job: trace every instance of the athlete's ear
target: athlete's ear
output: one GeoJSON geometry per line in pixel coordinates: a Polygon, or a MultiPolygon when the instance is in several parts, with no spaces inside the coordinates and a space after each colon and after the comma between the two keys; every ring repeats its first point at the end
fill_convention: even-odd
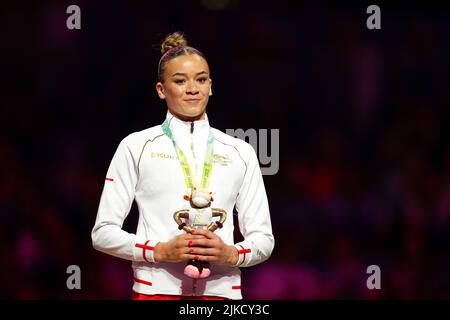
{"type": "Polygon", "coordinates": [[[160,99],[165,99],[164,88],[163,84],[160,82],[159,81],[156,85],[156,90],[160,99]]]}
{"type": "Polygon", "coordinates": [[[210,79],[210,85],[209,96],[212,96],[212,79],[210,79]]]}

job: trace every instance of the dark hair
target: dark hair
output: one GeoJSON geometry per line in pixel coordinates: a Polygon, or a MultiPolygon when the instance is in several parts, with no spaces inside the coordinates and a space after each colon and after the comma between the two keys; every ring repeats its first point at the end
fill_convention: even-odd
{"type": "Polygon", "coordinates": [[[205,56],[201,52],[194,48],[189,46],[184,34],[178,31],[168,35],[161,44],[161,58],[158,65],[158,77],[159,81],[163,82],[163,74],[167,63],[174,58],[183,55],[187,55],[196,54],[202,57],[206,60],[205,56]]]}

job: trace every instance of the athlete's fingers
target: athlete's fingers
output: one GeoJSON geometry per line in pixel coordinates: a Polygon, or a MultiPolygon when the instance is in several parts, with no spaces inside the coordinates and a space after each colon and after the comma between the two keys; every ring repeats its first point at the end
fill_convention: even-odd
{"type": "Polygon", "coordinates": [[[218,249],[214,248],[201,248],[195,247],[197,248],[188,248],[188,253],[193,255],[204,256],[216,256],[220,254],[220,252],[218,249]]]}
{"type": "Polygon", "coordinates": [[[206,262],[214,262],[218,259],[214,256],[205,256],[199,255],[190,254],[186,255],[187,259],[185,260],[196,260],[206,262]]]}
{"type": "Polygon", "coordinates": [[[202,238],[204,239],[199,239],[189,240],[188,245],[190,247],[202,247],[211,248],[215,248],[219,246],[219,243],[213,240],[202,238]]]}
{"type": "Polygon", "coordinates": [[[188,234],[184,235],[179,235],[175,245],[178,248],[183,248],[191,245],[192,241],[195,239],[202,239],[206,238],[202,235],[190,235],[188,234]]]}
{"type": "Polygon", "coordinates": [[[204,238],[206,237],[202,235],[186,234],[184,235],[182,235],[181,238],[185,240],[200,239],[204,238]]]}
{"type": "Polygon", "coordinates": [[[210,239],[215,239],[213,238],[219,237],[211,231],[207,230],[197,229],[191,231],[191,234],[196,235],[202,235],[210,239]]]}

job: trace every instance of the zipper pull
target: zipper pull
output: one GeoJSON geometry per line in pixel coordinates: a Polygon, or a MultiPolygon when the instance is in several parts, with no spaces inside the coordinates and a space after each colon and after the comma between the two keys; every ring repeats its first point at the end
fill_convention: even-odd
{"type": "Polygon", "coordinates": [[[191,133],[192,134],[194,130],[194,122],[191,122],[190,134],[191,133]]]}

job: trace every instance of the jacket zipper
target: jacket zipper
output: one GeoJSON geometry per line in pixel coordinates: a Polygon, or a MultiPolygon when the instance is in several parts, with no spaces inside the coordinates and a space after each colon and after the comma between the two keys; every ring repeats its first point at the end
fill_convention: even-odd
{"type": "Polygon", "coordinates": [[[198,168],[197,161],[194,149],[194,140],[193,136],[194,128],[194,122],[191,122],[190,131],[190,146],[192,154],[194,161],[195,171],[194,175],[197,176],[198,172],[198,168]]]}

